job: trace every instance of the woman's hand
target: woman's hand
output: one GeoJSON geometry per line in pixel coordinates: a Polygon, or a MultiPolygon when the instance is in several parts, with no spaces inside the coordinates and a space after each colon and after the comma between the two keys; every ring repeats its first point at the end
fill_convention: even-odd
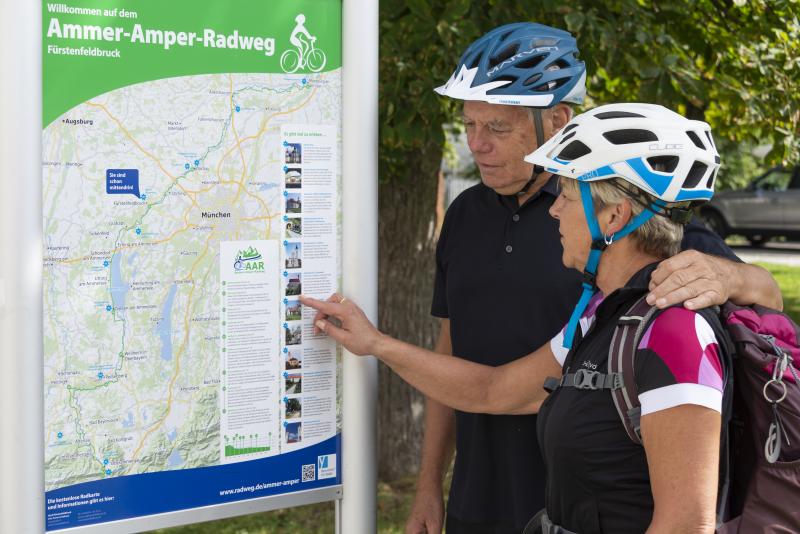
{"type": "Polygon", "coordinates": [[[325,302],[320,300],[305,296],[299,296],[302,304],[316,309],[317,313],[314,318],[315,333],[323,332],[341,344],[350,352],[357,355],[375,354],[378,343],[383,338],[383,334],[375,328],[360,308],[353,302],[334,292],[325,302]],[[338,326],[329,320],[334,317],[340,323],[338,326]]]}

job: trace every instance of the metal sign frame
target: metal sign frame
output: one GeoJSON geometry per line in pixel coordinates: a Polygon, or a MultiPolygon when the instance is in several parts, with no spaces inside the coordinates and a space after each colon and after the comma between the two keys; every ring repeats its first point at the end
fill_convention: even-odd
{"type": "MultiPolygon", "coordinates": [[[[44,475],[42,297],[42,264],[43,256],[41,147],[42,131],[42,12],[40,3],[0,0],[0,193],[0,474],[0,532],[33,533],[44,532],[44,475]]],[[[343,159],[343,292],[360,303],[371,320],[377,320],[377,178],[378,98],[378,3],[370,0],[343,0],[343,159]]],[[[359,358],[345,352],[343,386],[342,485],[282,495],[259,498],[64,530],[68,532],[122,533],[187,524],[305,504],[336,500],[336,532],[367,533],[376,532],[376,440],[377,362],[372,358],[359,358]]]]}

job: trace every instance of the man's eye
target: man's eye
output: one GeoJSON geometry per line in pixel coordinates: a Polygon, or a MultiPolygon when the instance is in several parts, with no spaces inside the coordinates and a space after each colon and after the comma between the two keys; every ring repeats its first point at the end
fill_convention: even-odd
{"type": "Polygon", "coordinates": [[[490,126],[490,130],[494,133],[500,134],[505,133],[507,133],[509,130],[506,128],[498,126],[490,126]]]}

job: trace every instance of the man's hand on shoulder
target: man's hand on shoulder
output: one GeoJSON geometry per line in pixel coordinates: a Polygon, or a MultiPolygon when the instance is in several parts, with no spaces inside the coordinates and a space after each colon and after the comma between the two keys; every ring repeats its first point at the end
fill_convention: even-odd
{"type": "Polygon", "coordinates": [[[687,309],[699,309],[714,305],[720,305],[727,301],[738,285],[738,278],[734,263],[725,259],[701,253],[694,250],[686,250],[661,262],[656,270],[652,273],[649,288],[650,292],[647,298],[647,303],[662,309],[682,302],[687,309]]]}
{"type": "Polygon", "coordinates": [[[783,310],[783,302],[779,286],[769,271],[760,266],[741,263],[691,250],[687,250],[663,261],[652,274],[649,288],[648,303],[662,309],[682,302],[685,308],[694,310],[724,303],[729,300],[735,304],[744,306],[756,304],[779,310],[783,310]]]}

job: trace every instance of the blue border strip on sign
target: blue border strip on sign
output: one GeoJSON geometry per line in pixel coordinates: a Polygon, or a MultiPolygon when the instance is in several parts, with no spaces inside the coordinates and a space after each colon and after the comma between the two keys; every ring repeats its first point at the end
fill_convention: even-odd
{"type": "Polygon", "coordinates": [[[341,433],[323,442],[297,451],[271,457],[224,465],[123,476],[73,485],[46,492],[46,527],[48,531],[127,519],[267,496],[280,495],[341,484],[341,433]],[[318,479],[319,470],[318,457],[336,454],[336,476],[326,479],[318,479]],[[314,481],[302,482],[303,466],[314,465],[314,481]]]}

